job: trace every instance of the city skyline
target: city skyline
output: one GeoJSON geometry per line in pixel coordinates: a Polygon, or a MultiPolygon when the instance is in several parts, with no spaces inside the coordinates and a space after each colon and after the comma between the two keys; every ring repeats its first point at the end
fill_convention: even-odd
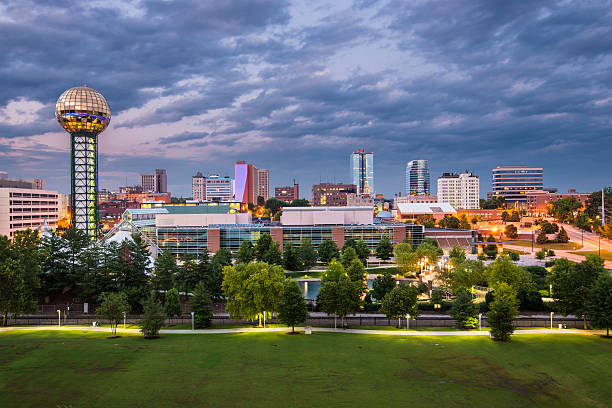
{"type": "Polygon", "coordinates": [[[241,159],[270,170],[270,187],[286,186],[295,178],[303,187],[303,194],[320,181],[351,183],[345,156],[362,147],[376,154],[376,190],[388,197],[403,190],[404,162],[416,157],[429,160],[431,177],[468,168],[481,178],[481,197],[491,190],[490,175],[493,167],[518,164],[545,168],[544,187],[593,191],[610,184],[610,123],[612,46],[603,33],[609,32],[609,11],[605,2],[588,4],[538,2],[502,4],[467,2],[445,7],[439,3],[345,2],[302,4],[272,1],[259,3],[189,4],[108,3],[55,5],[17,2],[0,7],[0,30],[15,40],[2,45],[3,74],[0,78],[0,169],[24,178],[45,178],[49,189],[70,192],[70,143],[53,119],[53,104],[64,89],[85,84],[103,93],[117,114],[99,141],[99,188],[137,184],[140,173],[150,170],[150,162],[168,170],[168,188],[174,195],[190,196],[192,175],[201,170],[232,176],[234,163],[241,159]],[[96,59],[85,51],[77,53],[56,46],[78,35],[82,50],[97,50],[96,59]],[[83,30],[83,21],[98,20],[95,29],[83,30]],[[109,33],[100,31],[111,25],[118,28],[109,33]]]}

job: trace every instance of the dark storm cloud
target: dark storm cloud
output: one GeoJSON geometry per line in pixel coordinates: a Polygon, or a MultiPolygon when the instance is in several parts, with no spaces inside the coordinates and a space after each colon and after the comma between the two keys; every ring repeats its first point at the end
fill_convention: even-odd
{"type": "MultiPolygon", "coordinates": [[[[120,175],[152,171],[149,167],[166,167],[178,194],[189,194],[190,176],[198,170],[231,174],[234,160],[247,160],[271,171],[272,187],[298,177],[305,193],[318,180],[349,181],[348,154],[361,146],[375,151],[377,190],[388,194],[401,190],[405,162],[419,157],[431,160],[433,185],[441,171],[474,170],[481,176],[481,192],[487,192],[490,168],[504,164],[544,165],[546,185],[562,188],[594,189],[610,177],[609,161],[612,96],[612,8],[609,2],[489,1],[378,2],[361,0],[339,8],[337,2],[292,8],[286,1],[122,2],[79,2],[69,3],[14,1],[0,8],[0,36],[11,40],[0,45],[0,109],[22,97],[48,106],[37,114],[46,121],[18,124],[0,118],[0,144],[1,164],[30,177],[46,171],[45,160],[57,160],[61,153],[40,149],[40,141],[27,143],[29,136],[61,130],[52,121],[54,100],[65,88],[84,83],[101,91],[110,102],[114,117],[104,140],[133,141],[123,148],[101,141],[101,168],[107,180],[103,186],[126,182],[120,175]],[[29,168],[25,158],[29,154],[40,155],[37,168],[29,168]]],[[[68,178],[54,187],[67,191],[68,178]]]]}

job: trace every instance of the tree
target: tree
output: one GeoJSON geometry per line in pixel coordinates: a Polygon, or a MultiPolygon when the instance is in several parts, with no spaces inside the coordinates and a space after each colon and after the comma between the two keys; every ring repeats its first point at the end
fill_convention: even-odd
{"type": "Polygon", "coordinates": [[[504,197],[498,196],[500,197],[493,197],[487,200],[483,199],[480,199],[480,207],[483,209],[498,209],[505,208],[506,206],[504,197]]]}
{"type": "Polygon", "coordinates": [[[284,292],[278,308],[278,320],[282,323],[292,327],[292,333],[295,332],[294,328],[296,324],[305,322],[309,316],[307,306],[298,283],[287,279],[285,282],[284,292]]]}
{"type": "MultiPolygon", "coordinates": [[[[32,304],[23,296],[27,291],[25,281],[23,278],[23,268],[16,260],[7,258],[0,263],[0,311],[3,317],[3,326],[8,325],[8,314],[19,313],[30,310],[32,304]]],[[[1,236],[0,240],[7,237],[1,236]]]]}
{"type": "Polygon", "coordinates": [[[436,220],[435,219],[432,215],[428,214],[424,215],[421,215],[416,218],[415,222],[418,224],[422,225],[426,228],[433,228],[435,225],[436,220]]]}
{"type": "Polygon", "coordinates": [[[290,242],[284,245],[283,256],[283,265],[287,270],[294,271],[298,270],[299,266],[298,251],[293,245],[294,244],[290,242]]]}
{"type": "Polygon", "coordinates": [[[519,313],[515,305],[509,300],[504,298],[500,298],[492,302],[490,306],[490,310],[487,315],[487,319],[490,326],[490,333],[495,340],[502,341],[509,341],[511,336],[514,331],[513,321],[519,313]]]}
{"type": "Polygon", "coordinates": [[[139,322],[143,336],[147,339],[157,338],[160,330],[164,323],[166,318],[161,304],[155,297],[153,292],[147,298],[147,300],[142,304],[143,310],[143,319],[139,322]]]}
{"type": "Polygon", "coordinates": [[[462,214],[459,218],[459,229],[466,230],[470,230],[471,228],[470,222],[468,220],[466,215],[464,214],[462,214]]]}
{"type": "Polygon", "coordinates": [[[317,254],[310,238],[303,238],[298,249],[298,260],[300,264],[305,270],[309,270],[309,269],[316,264],[317,258],[317,254]]]}
{"type": "Polygon", "coordinates": [[[352,281],[344,274],[340,276],[338,281],[327,281],[323,282],[316,302],[320,306],[321,310],[329,315],[333,314],[341,318],[342,326],[344,326],[344,317],[349,314],[359,311],[361,304],[361,291],[359,285],[352,281]]]}
{"type": "Polygon", "coordinates": [[[277,312],[282,296],[284,288],[284,269],[279,265],[270,265],[262,262],[259,267],[249,277],[246,283],[245,290],[253,299],[254,308],[259,312],[259,314],[264,316],[264,328],[265,324],[266,314],[273,314],[277,312]]]}
{"type": "Polygon", "coordinates": [[[74,289],[77,283],[82,282],[83,270],[79,261],[80,255],[82,252],[90,243],[89,237],[81,230],[76,229],[72,224],[61,237],[65,240],[67,250],[69,271],[68,272],[68,279],[70,283],[70,287],[74,289]]]}
{"type": "Polygon", "coordinates": [[[170,289],[178,271],[178,268],[175,256],[171,251],[167,250],[159,255],[155,261],[154,266],[154,272],[153,281],[155,289],[166,291],[170,289]]]}
{"type": "Polygon", "coordinates": [[[370,291],[371,295],[375,300],[380,301],[394,288],[396,287],[396,280],[390,272],[386,272],[374,278],[373,284],[373,288],[371,292],[370,291]]]}
{"type": "Polygon", "coordinates": [[[69,255],[67,251],[67,243],[62,237],[53,232],[50,234],[42,237],[41,242],[41,269],[42,273],[41,278],[42,293],[47,296],[60,291],[73,285],[69,277],[70,268],[69,263],[69,255]]]}
{"type": "Polygon", "coordinates": [[[385,314],[389,318],[398,318],[398,327],[401,327],[401,318],[409,315],[415,318],[418,314],[417,298],[419,293],[418,289],[411,285],[401,285],[392,289],[382,300],[381,312],[385,314]]]}
{"type": "Polygon", "coordinates": [[[206,285],[204,282],[199,282],[194,289],[193,294],[189,302],[190,311],[194,313],[194,327],[198,329],[206,328],[211,326],[212,319],[213,315],[211,307],[211,298],[206,285]]]}
{"type": "Polygon", "coordinates": [[[300,198],[292,201],[289,205],[289,206],[294,207],[309,207],[310,205],[309,201],[305,199],[301,198],[300,198]]]}
{"type": "Polygon", "coordinates": [[[460,220],[456,217],[446,214],[442,220],[440,220],[438,224],[443,228],[454,229],[459,229],[460,225],[460,220]]]}
{"type": "Polygon", "coordinates": [[[512,239],[516,239],[518,236],[518,230],[516,226],[512,224],[508,224],[505,228],[504,232],[505,236],[512,239]]]}
{"type": "Polygon", "coordinates": [[[364,265],[367,265],[367,260],[370,254],[370,251],[365,243],[362,239],[358,240],[352,239],[354,238],[350,238],[346,240],[344,245],[342,249],[343,255],[347,248],[352,247],[355,251],[358,257],[364,265]]]}
{"type": "Polygon", "coordinates": [[[612,325],[612,277],[608,274],[602,274],[595,282],[589,292],[586,308],[588,314],[591,322],[596,328],[606,328],[606,337],[610,337],[609,333],[609,329],[612,325]]]}
{"type": "Polygon", "coordinates": [[[269,249],[273,242],[270,233],[263,233],[256,242],[255,247],[255,253],[257,261],[263,261],[266,253],[269,249]]]}
{"type": "Polygon", "coordinates": [[[574,218],[573,214],[584,206],[582,203],[574,197],[567,197],[551,202],[549,212],[558,222],[572,222],[574,218]]]}
{"type": "Polygon", "coordinates": [[[477,318],[479,309],[477,304],[473,303],[472,295],[464,289],[459,291],[454,302],[450,312],[451,317],[456,320],[459,328],[466,329],[476,328],[478,324],[478,320],[477,318]]]}
{"type": "Polygon", "coordinates": [[[416,271],[417,265],[419,261],[418,255],[410,244],[406,243],[397,244],[394,250],[395,260],[402,275],[405,276],[411,273],[416,271]]]}
{"type": "Polygon", "coordinates": [[[322,285],[328,281],[332,281],[337,282],[341,276],[346,274],[345,270],[343,266],[340,262],[336,260],[332,260],[329,264],[322,277],[321,282],[322,285]]]}
{"type": "Polygon", "coordinates": [[[562,226],[556,238],[557,242],[562,243],[568,243],[569,241],[569,237],[566,231],[563,226],[562,226]]]}
{"type": "Polygon", "coordinates": [[[481,260],[466,260],[455,265],[450,271],[450,276],[448,280],[449,281],[444,283],[455,293],[459,293],[463,289],[465,290],[477,285],[485,286],[487,283],[487,272],[481,260]]]}
{"type": "Polygon", "coordinates": [[[273,241],[272,243],[266,252],[263,257],[263,262],[267,263],[271,265],[282,265],[283,261],[281,252],[279,248],[279,243],[273,241]]]}
{"type": "Polygon", "coordinates": [[[39,248],[40,240],[37,231],[29,229],[15,232],[12,243],[10,246],[10,255],[13,260],[17,261],[20,266],[20,277],[24,283],[23,293],[21,293],[22,305],[23,311],[31,311],[35,309],[36,299],[40,285],[40,273],[41,253],[39,248]]]}
{"type": "Polygon", "coordinates": [[[537,251],[535,255],[536,259],[540,260],[544,260],[546,258],[547,252],[545,248],[540,249],[542,250],[537,251]]]}
{"type": "Polygon", "coordinates": [[[548,241],[547,235],[543,229],[541,229],[536,238],[536,243],[540,245],[546,244],[548,241]]]}
{"type": "Polygon", "coordinates": [[[443,292],[439,289],[434,289],[431,294],[430,301],[432,304],[437,305],[441,305],[443,300],[443,292]]]}
{"type": "Polygon", "coordinates": [[[449,254],[449,257],[451,261],[455,264],[461,263],[461,262],[465,261],[466,257],[466,253],[464,249],[460,246],[456,245],[451,250],[449,254]]]}
{"type": "Polygon", "coordinates": [[[520,222],[521,218],[520,214],[518,211],[514,210],[514,212],[513,210],[509,219],[510,222],[520,222]]]}
{"type": "Polygon", "coordinates": [[[231,266],[232,264],[232,255],[230,251],[228,249],[224,248],[220,248],[213,256],[211,260],[211,263],[216,263],[222,267],[227,266],[231,266]]]}
{"type": "Polygon", "coordinates": [[[351,263],[346,270],[346,272],[350,280],[358,285],[360,289],[362,295],[366,293],[368,288],[367,285],[367,274],[365,269],[362,263],[358,259],[354,259],[351,263]]]}
{"type": "Polygon", "coordinates": [[[587,323],[586,319],[587,309],[587,304],[590,290],[599,277],[606,272],[603,266],[603,260],[595,255],[587,255],[586,260],[579,264],[575,264],[564,258],[558,259],[552,269],[552,274],[548,277],[548,281],[552,288],[551,296],[555,302],[555,306],[563,315],[573,314],[577,316],[583,316],[584,329],[587,329],[587,323]]]}
{"type": "Polygon", "coordinates": [[[195,257],[190,253],[184,253],[181,258],[182,264],[178,270],[177,274],[175,276],[175,287],[181,291],[186,293],[190,292],[199,280],[196,274],[196,269],[197,265],[195,261],[195,257]]]}
{"type": "Polygon", "coordinates": [[[281,209],[286,203],[276,198],[272,197],[265,202],[265,208],[270,210],[271,214],[273,215],[281,209]]]}
{"type": "Polygon", "coordinates": [[[207,265],[204,276],[202,277],[202,281],[205,285],[210,295],[213,300],[218,301],[222,299],[223,295],[222,285],[223,279],[223,266],[219,264],[217,260],[216,261],[213,256],[213,261],[207,265]]]}
{"type": "Polygon", "coordinates": [[[182,313],[178,290],[176,288],[172,288],[166,292],[164,310],[165,314],[169,317],[176,316],[180,316],[182,313]]]}
{"type": "Polygon", "coordinates": [[[324,263],[327,264],[333,259],[339,259],[340,255],[339,251],[334,241],[328,239],[321,242],[320,246],[319,244],[318,255],[319,259],[324,263]]]}
{"type": "Polygon", "coordinates": [[[501,215],[501,219],[504,223],[509,221],[510,217],[510,215],[507,211],[503,211],[501,215]]]}
{"type": "Polygon", "coordinates": [[[507,284],[515,294],[520,287],[524,287],[526,288],[532,286],[531,277],[529,273],[515,264],[507,257],[502,256],[498,258],[487,267],[488,281],[488,285],[496,291],[500,288],[502,283],[507,284]]]}
{"type": "Polygon", "coordinates": [[[341,261],[342,264],[344,268],[348,268],[352,263],[352,262],[356,260],[359,261],[356,251],[354,248],[349,246],[344,249],[342,254],[341,261]]]}
{"type": "Polygon", "coordinates": [[[117,327],[123,318],[125,314],[129,313],[130,309],[130,305],[126,294],[122,292],[117,293],[104,293],[99,296],[98,300],[101,306],[97,309],[97,313],[103,316],[107,320],[108,320],[111,327],[112,336],[116,338],[116,333],[117,327]]]}
{"type": "Polygon", "coordinates": [[[385,261],[390,259],[393,254],[393,246],[391,242],[390,242],[388,238],[382,238],[379,242],[376,248],[376,257],[381,260],[385,261]]]}
{"type": "Polygon", "coordinates": [[[248,263],[252,262],[255,258],[255,248],[250,240],[243,240],[238,250],[235,254],[236,262],[239,263],[248,263]]]}

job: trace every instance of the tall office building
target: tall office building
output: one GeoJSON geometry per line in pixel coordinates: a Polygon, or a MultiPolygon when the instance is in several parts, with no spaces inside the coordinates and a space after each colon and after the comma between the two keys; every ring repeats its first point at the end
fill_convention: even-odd
{"type": "Polygon", "coordinates": [[[8,177],[8,173],[0,170],[0,188],[19,188],[30,189],[45,190],[45,183],[44,179],[32,179],[12,178],[8,177]]]}
{"type": "Polygon", "coordinates": [[[293,186],[275,187],[275,198],[286,202],[290,202],[299,198],[299,184],[294,182],[293,186]]]}
{"type": "Polygon", "coordinates": [[[430,172],[428,162],[427,160],[413,160],[407,163],[405,177],[405,195],[430,195],[430,172]]]}
{"type": "Polygon", "coordinates": [[[357,186],[357,194],[364,195],[372,195],[375,193],[374,184],[374,175],[373,152],[365,152],[363,148],[357,152],[353,152],[351,156],[351,169],[353,184],[357,186]]]}
{"type": "Polygon", "coordinates": [[[479,177],[466,171],[466,173],[459,174],[451,173],[445,173],[437,179],[437,192],[438,202],[451,204],[456,209],[478,209],[480,196],[479,187],[479,177]]]}
{"type": "Polygon", "coordinates": [[[261,195],[266,201],[269,197],[269,170],[265,169],[257,169],[254,165],[246,163],[245,161],[238,161],[235,165],[235,200],[245,203],[257,203],[257,197],[261,195]]]}
{"type": "Polygon", "coordinates": [[[206,178],[201,172],[197,172],[195,176],[192,177],[192,199],[201,202],[206,200],[206,178]]]}
{"type": "Polygon", "coordinates": [[[57,226],[61,211],[62,203],[62,195],[55,191],[28,188],[0,187],[0,236],[4,235],[12,239],[16,231],[28,229],[35,229],[43,225],[46,220],[48,227],[55,229],[57,226]]]}
{"type": "Polygon", "coordinates": [[[232,178],[228,177],[221,177],[216,174],[212,174],[206,177],[205,188],[205,201],[233,201],[233,182],[232,178]]]}
{"type": "Polygon", "coordinates": [[[358,191],[356,185],[352,184],[342,184],[322,183],[317,185],[313,185],[313,193],[312,206],[347,206],[347,198],[349,194],[354,194],[358,191]]]}
{"type": "Polygon", "coordinates": [[[488,193],[488,197],[503,197],[507,203],[514,204],[526,204],[527,200],[527,194],[543,190],[543,167],[517,166],[498,166],[492,170],[492,192],[488,193]]]}
{"type": "Polygon", "coordinates": [[[156,169],[154,174],[140,174],[141,182],[141,187],[143,192],[160,193],[167,193],[167,175],[165,169],[156,169]]]}

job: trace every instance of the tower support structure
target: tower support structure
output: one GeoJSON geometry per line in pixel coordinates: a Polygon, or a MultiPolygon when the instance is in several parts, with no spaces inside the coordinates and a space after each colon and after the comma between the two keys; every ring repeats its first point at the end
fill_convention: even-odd
{"type": "Polygon", "coordinates": [[[82,231],[91,238],[98,238],[100,234],[100,230],[98,210],[98,178],[97,137],[97,133],[79,133],[75,132],[71,134],[71,199],[72,223],[75,228],[82,231]]]}

